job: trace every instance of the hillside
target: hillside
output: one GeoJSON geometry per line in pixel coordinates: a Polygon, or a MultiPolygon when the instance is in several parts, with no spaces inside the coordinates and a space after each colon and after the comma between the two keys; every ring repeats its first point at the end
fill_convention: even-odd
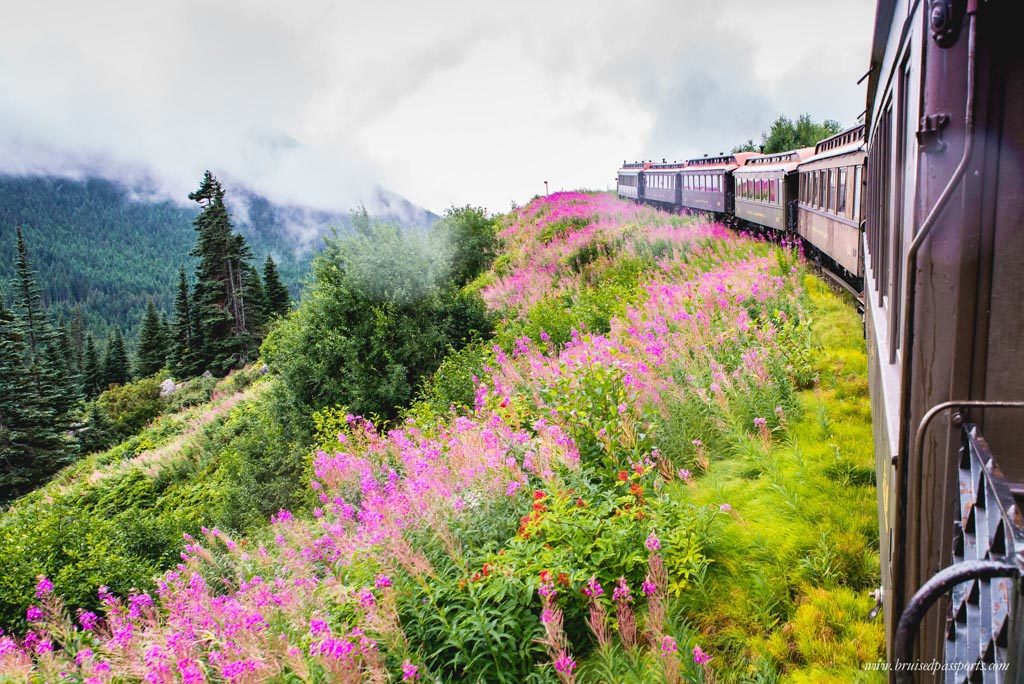
{"type": "MultiPolygon", "coordinates": [[[[76,306],[80,306],[87,326],[102,340],[108,327],[116,325],[129,332],[138,325],[149,298],[153,297],[161,310],[171,313],[179,266],[192,264],[188,255],[196,239],[192,224],[198,208],[183,197],[180,203],[150,197],[147,193],[101,178],[78,180],[54,177],[0,175],[0,288],[5,287],[14,270],[14,228],[22,226],[54,318],[68,320],[76,306]]],[[[344,230],[350,223],[349,215],[272,202],[242,186],[230,186],[229,199],[235,225],[247,240],[259,264],[269,253],[278,262],[283,281],[296,297],[312,256],[330,226],[344,230]]],[[[410,225],[428,225],[438,217],[382,190],[377,203],[383,208],[380,216],[410,225]]]]}
{"type": "MultiPolygon", "coordinates": [[[[246,387],[238,404],[189,436],[184,416],[153,442],[95,457],[13,506],[0,520],[6,546],[20,550],[16,568],[4,568],[7,626],[26,634],[11,613],[22,608],[30,630],[24,637],[0,636],[0,671],[17,681],[51,681],[61,677],[159,681],[445,681],[529,682],[849,680],[882,655],[882,626],[866,620],[878,565],[866,365],[855,311],[807,273],[796,252],[696,221],[623,202],[604,194],[558,193],[502,217],[498,259],[461,294],[481,297],[497,320],[494,340],[453,349],[402,419],[381,425],[334,408],[314,413],[316,448],[266,456],[264,445],[288,443],[266,435],[286,422],[258,407],[287,380],[274,374],[246,387]],[[61,499],[86,503],[75,525],[93,535],[62,539],[61,499]],[[149,552],[151,569],[167,568],[153,583],[125,571],[133,554],[149,552]],[[291,498],[267,523],[235,514],[291,498]],[[95,539],[120,560],[108,565],[80,539],[95,539]],[[191,534],[175,546],[169,537],[180,530],[191,534]]],[[[347,339],[311,339],[311,355],[347,339]]],[[[216,404],[190,409],[199,416],[218,411],[216,404]]]]}

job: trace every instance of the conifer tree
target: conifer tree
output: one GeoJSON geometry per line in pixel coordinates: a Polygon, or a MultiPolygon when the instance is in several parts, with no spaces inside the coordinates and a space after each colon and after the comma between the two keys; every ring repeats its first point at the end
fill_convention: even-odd
{"type": "Polygon", "coordinates": [[[181,377],[190,377],[198,374],[196,359],[196,348],[199,346],[193,316],[193,310],[188,283],[186,277],[184,267],[179,270],[179,281],[178,290],[175,301],[175,311],[171,334],[172,338],[171,348],[172,368],[181,377]]]}
{"type": "Polygon", "coordinates": [[[266,319],[287,315],[290,308],[290,297],[287,289],[282,283],[275,263],[269,254],[264,262],[263,277],[263,286],[266,303],[266,319]]]}
{"type": "Polygon", "coordinates": [[[75,399],[74,395],[68,398],[61,397],[62,386],[57,359],[57,342],[48,321],[20,227],[17,232],[17,247],[16,274],[14,279],[15,307],[13,311],[0,301],[0,499],[8,499],[23,493],[42,481],[67,461],[74,453],[71,442],[65,435],[70,426],[69,409],[75,399]]]}
{"type": "Polygon", "coordinates": [[[104,375],[92,333],[87,333],[85,339],[85,349],[83,356],[82,376],[83,380],[83,391],[86,397],[90,399],[97,397],[103,390],[104,375]]]}
{"type": "Polygon", "coordinates": [[[258,270],[246,262],[242,262],[243,280],[246,292],[245,305],[245,314],[247,329],[252,337],[262,337],[265,322],[267,318],[266,309],[266,300],[264,288],[258,270]]]}
{"type": "Polygon", "coordinates": [[[197,190],[188,196],[202,207],[193,224],[198,234],[196,245],[191,254],[199,258],[192,302],[192,308],[197,333],[202,346],[194,349],[199,368],[222,376],[233,366],[246,362],[252,341],[246,322],[245,286],[243,262],[250,256],[243,237],[233,232],[228,212],[224,203],[224,188],[208,170],[197,190]]]}
{"type": "Polygon", "coordinates": [[[122,385],[128,382],[130,375],[130,364],[126,347],[123,336],[118,327],[114,332],[109,335],[106,353],[104,359],[103,368],[104,390],[112,385],[122,385]]]}
{"type": "Polygon", "coordinates": [[[163,330],[160,317],[152,300],[150,298],[141,328],[136,353],[136,374],[140,377],[148,377],[158,372],[164,367],[167,357],[163,330]]]}

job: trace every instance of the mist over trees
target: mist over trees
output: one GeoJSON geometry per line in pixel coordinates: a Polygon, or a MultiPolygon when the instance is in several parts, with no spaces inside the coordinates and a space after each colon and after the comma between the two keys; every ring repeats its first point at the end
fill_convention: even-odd
{"type": "Polygon", "coordinates": [[[767,132],[762,133],[762,140],[759,146],[751,139],[733,148],[731,152],[760,152],[766,154],[774,154],[804,147],[813,147],[816,143],[841,131],[842,125],[835,120],[827,119],[820,123],[814,122],[808,114],[802,114],[794,121],[785,116],[779,116],[773,123],[767,132]]]}

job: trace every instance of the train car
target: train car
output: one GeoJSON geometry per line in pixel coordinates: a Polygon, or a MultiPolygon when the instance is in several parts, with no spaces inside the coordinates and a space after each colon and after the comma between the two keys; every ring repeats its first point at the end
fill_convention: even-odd
{"type": "Polygon", "coordinates": [[[823,257],[831,262],[829,266],[859,290],[863,279],[861,247],[862,196],[863,172],[866,156],[863,125],[858,125],[819,142],[814,149],[814,154],[799,165],[798,170],[800,185],[796,226],[797,231],[819,258],[823,257]]]}
{"type": "Polygon", "coordinates": [[[685,162],[669,162],[663,159],[661,163],[650,163],[644,173],[645,183],[645,201],[657,204],[670,209],[681,206],[681,173],[685,166],[685,162]]]}
{"type": "Polygon", "coordinates": [[[694,210],[732,214],[734,207],[734,189],[732,172],[748,159],[757,155],[753,153],[737,153],[710,157],[704,157],[687,160],[681,172],[682,187],[680,197],[680,206],[694,210]]]}
{"type": "Polygon", "coordinates": [[[864,301],[877,469],[882,577],[881,598],[894,679],[1006,682],[1024,679],[1024,626],[1020,585],[1024,547],[1024,387],[1024,172],[1024,54],[1017,36],[1019,5],[1007,1],[935,0],[928,2],[878,0],[868,83],[866,126],[868,144],[864,250],[864,301]],[[959,668],[942,672],[911,672],[905,664],[936,662],[959,668]]]}
{"type": "Polygon", "coordinates": [[[767,229],[781,234],[795,226],[795,201],[798,194],[798,180],[796,172],[799,163],[811,155],[813,148],[800,149],[774,154],[750,157],[740,166],[733,171],[735,191],[735,217],[762,230],[767,229]]]}
{"type": "Polygon", "coordinates": [[[644,170],[647,166],[647,162],[638,162],[628,163],[624,161],[622,166],[618,171],[617,193],[619,197],[640,201],[644,199],[644,170]]]}

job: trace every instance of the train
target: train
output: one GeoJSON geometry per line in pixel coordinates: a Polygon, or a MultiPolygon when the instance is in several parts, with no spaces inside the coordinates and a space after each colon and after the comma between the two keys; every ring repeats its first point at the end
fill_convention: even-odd
{"type": "Polygon", "coordinates": [[[618,171],[618,195],[675,211],[706,211],[729,225],[802,242],[807,253],[859,295],[863,311],[876,463],[881,584],[874,593],[885,626],[889,681],[1024,682],[1024,407],[1024,101],[1024,51],[1011,33],[1019,23],[1020,5],[1006,0],[876,0],[863,122],[807,148],[777,154],[723,153],[675,162],[624,162],[618,171]]]}

